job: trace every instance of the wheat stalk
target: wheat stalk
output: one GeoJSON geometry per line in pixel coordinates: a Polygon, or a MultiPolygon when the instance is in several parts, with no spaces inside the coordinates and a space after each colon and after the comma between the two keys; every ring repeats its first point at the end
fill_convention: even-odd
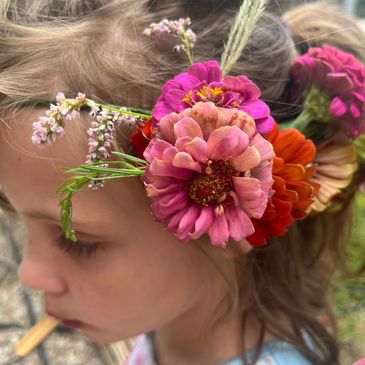
{"type": "Polygon", "coordinates": [[[244,0],[236,16],[230,31],[229,35],[221,60],[221,66],[224,74],[228,74],[240,56],[247,43],[248,39],[252,32],[257,20],[264,11],[267,0],[244,0]]]}

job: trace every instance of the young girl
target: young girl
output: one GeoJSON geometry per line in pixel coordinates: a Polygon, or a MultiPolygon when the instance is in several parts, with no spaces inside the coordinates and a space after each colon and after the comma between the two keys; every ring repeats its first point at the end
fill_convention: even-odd
{"type": "MultiPolygon", "coordinates": [[[[143,29],[165,17],[172,19],[189,16],[198,38],[194,47],[194,61],[220,60],[229,30],[240,1],[86,1],[2,1],[1,5],[0,38],[1,55],[0,76],[1,108],[0,179],[4,203],[19,214],[27,225],[28,245],[18,274],[23,286],[44,292],[45,311],[99,343],[111,343],[142,334],[128,360],[129,365],[217,365],[263,364],[278,365],[339,364],[339,351],[333,329],[324,326],[320,319],[325,315],[332,317],[327,300],[327,290],[333,269],[342,263],[353,195],[358,182],[353,154],[341,167],[349,171],[350,180],[337,182],[337,199],[329,210],[323,207],[325,199],[316,204],[322,212],[292,224],[285,234],[256,244],[254,239],[222,239],[223,225],[189,241],[182,229],[174,235],[161,217],[151,214],[151,203],[139,179],[131,177],[109,182],[96,191],[86,189],[74,196],[72,222],[78,241],[65,237],[59,218],[59,195],[55,194],[58,187],[69,175],[62,172],[63,167],[74,167],[83,163],[88,147],[85,136],[91,117],[81,109],[79,117],[67,123],[67,135],[41,149],[31,141],[32,123],[44,116],[48,107],[42,101],[53,99],[59,90],[71,97],[81,91],[96,102],[151,110],[160,94],[162,85],[189,66],[185,55],[170,50],[174,43],[142,37],[143,29]]],[[[260,17],[241,56],[230,71],[230,75],[245,75],[261,89],[261,97],[270,107],[272,116],[283,122],[300,113],[304,98],[293,89],[289,71],[295,58],[312,47],[327,44],[355,55],[360,62],[365,60],[365,37],[355,23],[332,7],[314,4],[293,9],[281,19],[267,11],[260,17]]],[[[137,155],[137,144],[131,145],[130,136],[135,128],[121,123],[116,140],[116,149],[137,155]]],[[[274,123],[262,101],[255,100],[254,118],[274,123]]],[[[179,202],[164,201],[165,209],[174,209],[179,202]]],[[[146,182],[150,189],[158,189],[153,180],[146,182]]],[[[268,152],[267,164],[272,164],[273,152],[268,152]]],[[[315,190],[314,182],[303,185],[315,190]]],[[[286,146],[294,154],[295,147],[286,146]]],[[[218,164],[206,168],[219,169],[218,164]]],[[[328,177],[327,191],[332,180],[328,177]]]]}

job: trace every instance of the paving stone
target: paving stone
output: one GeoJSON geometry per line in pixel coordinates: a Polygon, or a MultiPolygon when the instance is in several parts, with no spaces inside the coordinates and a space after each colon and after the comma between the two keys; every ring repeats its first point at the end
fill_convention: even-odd
{"type": "MultiPolygon", "coordinates": [[[[24,334],[24,330],[16,329],[8,329],[8,330],[0,332],[0,363],[7,361],[14,356],[15,345],[19,338],[24,334]]],[[[21,361],[16,363],[22,365],[43,365],[35,351],[28,356],[21,361]]]]}
{"type": "Polygon", "coordinates": [[[24,299],[21,294],[22,289],[19,283],[13,280],[14,281],[2,283],[0,291],[0,323],[17,323],[25,328],[30,324],[29,318],[24,301],[24,299]]]}

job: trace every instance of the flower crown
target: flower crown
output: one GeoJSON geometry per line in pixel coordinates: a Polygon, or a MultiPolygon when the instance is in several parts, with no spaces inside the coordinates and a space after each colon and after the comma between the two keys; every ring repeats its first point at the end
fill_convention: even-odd
{"type": "Polygon", "coordinates": [[[67,238],[77,241],[72,225],[72,196],[86,186],[96,190],[108,181],[125,177],[139,176],[143,179],[154,217],[166,223],[169,230],[183,243],[209,234],[211,245],[225,247],[230,238],[236,241],[247,239],[252,246],[263,246],[271,237],[284,235],[293,222],[326,209],[336,209],[336,197],[348,187],[360,162],[365,160],[365,67],[353,56],[327,45],[310,49],[306,54],[295,59],[291,69],[293,97],[302,97],[304,101],[302,111],[296,118],[281,124],[275,122],[266,103],[260,99],[260,89],[244,75],[235,77],[227,75],[245,46],[256,19],[264,9],[265,1],[246,1],[241,7],[231,31],[220,65],[216,60],[193,64],[192,50],[196,38],[189,19],[164,20],[145,30],[144,35],[160,38],[172,35],[181,41],[174,49],[186,52],[191,64],[187,71],[166,82],[152,112],[97,103],[80,93],[76,98],[67,98],[60,92],[47,114],[34,124],[33,142],[40,145],[50,143],[63,134],[65,124],[78,116],[81,108],[89,108],[92,122],[87,132],[89,137],[89,152],[84,165],[66,171],[75,174],[58,188],[61,193],[61,223],[67,238]],[[112,150],[115,127],[123,123],[136,127],[130,139],[135,151],[134,156],[112,150]]]}

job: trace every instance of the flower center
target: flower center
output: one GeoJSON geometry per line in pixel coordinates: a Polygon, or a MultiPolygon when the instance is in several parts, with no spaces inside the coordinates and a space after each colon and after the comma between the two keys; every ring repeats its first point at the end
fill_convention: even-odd
{"type": "Polygon", "coordinates": [[[195,90],[190,90],[185,96],[182,100],[183,101],[191,105],[193,105],[198,102],[201,101],[205,102],[208,101],[216,102],[218,97],[222,94],[223,94],[223,89],[219,87],[209,88],[211,87],[203,85],[199,91],[195,90]]]}
{"type": "Polygon", "coordinates": [[[197,174],[187,185],[187,191],[190,198],[194,203],[206,206],[221,203],[227,198],[227,194],[233,189],[232,176],[237,174],[230,162],[221,160],[219,161],[208,161],[204,170],[206,172],[197,174]]]}
{"type": "Polygon", "coordinates": [[[330,102],[330,96],[325,92],[316,87],[312,87],[306,90],[305,94],[304,94],[307,100],[308,105],[312,114],[320,121],[326,122],[330,122],[333,118],[329,110],[330,102]]]}

